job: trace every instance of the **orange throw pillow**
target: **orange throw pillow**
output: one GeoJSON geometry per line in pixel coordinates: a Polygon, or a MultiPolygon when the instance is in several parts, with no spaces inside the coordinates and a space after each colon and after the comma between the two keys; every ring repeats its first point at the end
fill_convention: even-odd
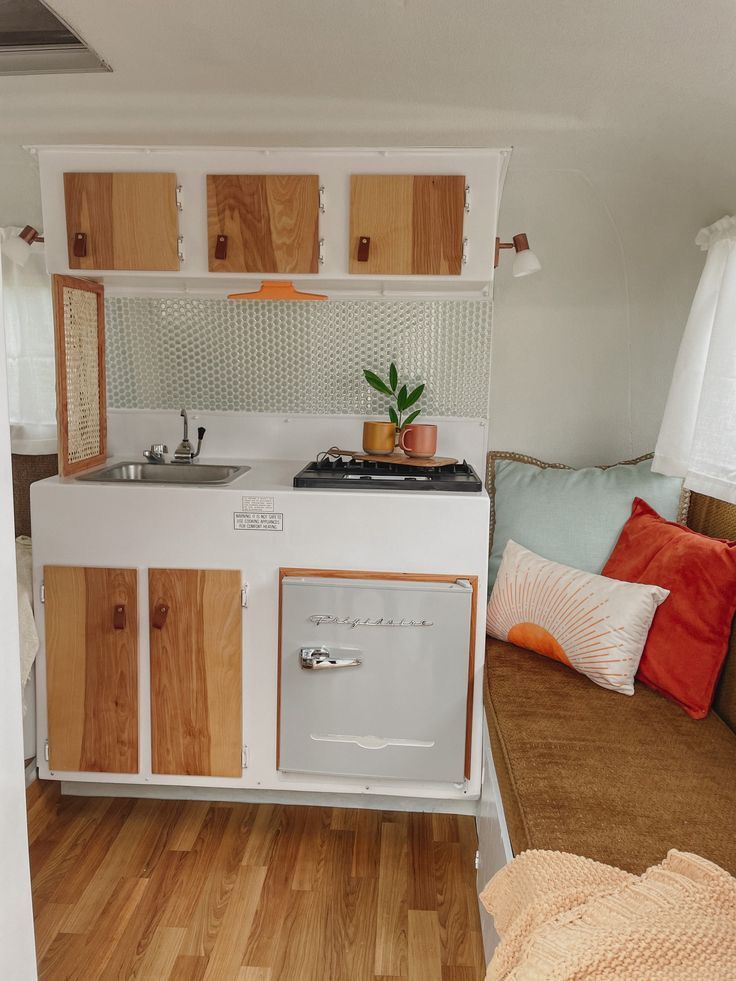
{"type": "Polygon", "coordinates": [[[727,654],[732,622],[736,611],[736,542],[712,538],[662,518],[643,500],[635,498],[632,511],[601,574],[614,579],[658,585],[671,591],[667,601],[658,608],[651,627],[636,677],[651,688],[678,703],[692,718],[701,719],[708,714],[720,672],[727,654]]]}

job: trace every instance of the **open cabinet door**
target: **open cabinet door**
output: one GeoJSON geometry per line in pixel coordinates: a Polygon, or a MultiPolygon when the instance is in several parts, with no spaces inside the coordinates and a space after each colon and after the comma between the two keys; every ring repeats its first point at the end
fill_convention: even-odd
{"type": "Polygon", "coordinates": [[[100,283],[55,274],[52,278],[55,340],[58,441],[59,445],[59,473],[63,476],[77,473],[102,463],[106,460],[107,440],[106,407],[104,289],[100,283]]]}

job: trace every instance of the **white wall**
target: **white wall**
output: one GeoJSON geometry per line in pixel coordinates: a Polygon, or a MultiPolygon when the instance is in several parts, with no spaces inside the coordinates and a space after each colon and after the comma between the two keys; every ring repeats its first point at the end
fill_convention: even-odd
{"type": "Polygon", "coordinates": [[[511,253],[503,253],[496,281],[491,396],[490,446],[576,465],[613,462],[653,450],[682,331],[704,259],[693,241],[698,228],[721,215],[704,211],[703,197],[664,179],[657,182],[626,173],[597,169],[592,178],[577,170],[549,167],[517,151],[512,160],[501,206],[500,233],[505,240],[524,230],[544,267],[539,274],[516,280],[511,275],[511,253]]]}
{"type": "Polygon", "coordinates": [[[40,231],[42,227],[41,205],[37,159],[19,146],[0,143],[0,226],[31,224],[40,231]]]}
{"type": "Polygon", "coordinates": [[[0,843],[0,956],[2,963],[0,974],[9,981],[31,981],[37,977],[36,970],[26,822],[19,646],[18,634],[12,486],[6,377],[2,320],[2,298],[0,285],[0,623],[2,627],[2,641],[0,645],[0,843]]]}

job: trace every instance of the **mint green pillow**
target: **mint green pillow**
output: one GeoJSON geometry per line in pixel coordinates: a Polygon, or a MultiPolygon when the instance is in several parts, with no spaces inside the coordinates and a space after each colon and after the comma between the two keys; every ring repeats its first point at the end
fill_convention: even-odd
{"type": "Polygon", "coordinates": [[[629,515],[635,497],[641,497],[667,521],[686,520],[686,501],[680,479],[651,472],[651,456],[632,463],[621,463],[607,468],[591,467],[575,470],[559,465],[515,459],[508,455],[491,453],[489,457],[489,491],[491,498],[491,528],[492,544],[489,562],[489,592],[494,584],[506,544],[510,539],[547,559],[598,575],[608,558],[629,515]]]}

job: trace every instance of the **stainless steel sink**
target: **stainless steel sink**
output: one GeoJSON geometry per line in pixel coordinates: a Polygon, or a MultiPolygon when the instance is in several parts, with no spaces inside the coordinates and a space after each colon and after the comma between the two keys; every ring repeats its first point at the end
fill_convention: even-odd
{"type": "Polygon", "coordinates": [[[252,469],[248,466],[192,463],[193,464],[122,462],[91,472],[79,475],[76,479],[82,481],[109,483],[144,483],[190,485],[228,484],[252,469]]]}

